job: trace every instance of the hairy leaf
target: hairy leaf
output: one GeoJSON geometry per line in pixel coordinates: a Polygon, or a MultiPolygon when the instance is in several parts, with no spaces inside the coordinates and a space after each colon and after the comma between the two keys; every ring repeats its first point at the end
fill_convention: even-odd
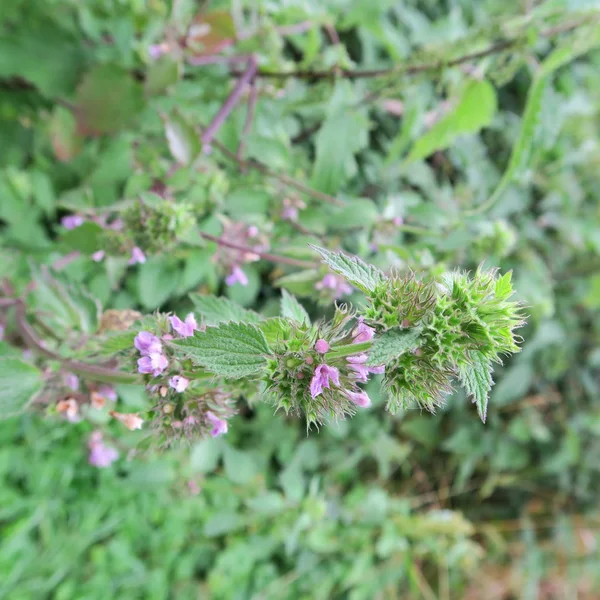
{"type": "Polygon", "coordinates": [[[470,363],[465,363],[459,366],[459,380],[476,405],[481,420],[485,422],[486,418],[489,392],[493,384],[491,362],[480,352],[472,350],[469,354],[470,363]]]}
{"type": "Polygon", "coordinates": [[[375,267],[364,262],[359,257],[346,255],[341,252],[333,252],[316,246],[312,246],[322,257],[324,262],[336,272],[341,275],[350,283],[354,285],[366,293],[374,292],[377,286],[383,282],[386,278],[385,274],[375,267]]]}
{"type": "Polygon", "coordinates": [[[232,321],[239,322],[254,323],[258,323],[263,317],[254,311],[246,309],[227,298],[210,295],[190,294],[190,297],[198,313],[202,316],[205,323],[210,326],[232,321]]]}
{"type": "Polygon", "coordinates": [[[417,140],[407,158],[408,162],[422,159],[434,153],[435,151],[449,147],[458,136],[475,133],[490,123],[496,113],[497,107],[496,93],[492,84],[485,80],[470,80],[463,89],[460,96],[452,110],[428,130],[421,138],[417,140]]]}
{"type": "Polygon", "coordinates": [[[255,325],[231,322],[222,324],[217,327],[209,327],[203,332],[196,331],[194,336],[175,340],[171,343],[186,357],[216,374],[231,378],[238,378],[247,377],[258,373],[265,364],[266,356],[271,353],[264,335],[255,325]]]}
{"type": "Polygon", "coordinates": [[[406,352],[416,349],[419,345],[420,328],[415,328],[405,329],[395,328],[387,331],[380,336],[376,338],[369,353],[369,357],[367,364],[371,366],[384,365],[406,352]]]}
{"type": "Polygon", "coordinates": [[[310,324],[310,318],[304,307],[301,305],[295,297],[284,289],[282,290],[281,307],[281,313],[284,318],[290,319],[299,323],[303,323],[310,324]]]}
{"type": "Polygon", "coordinates": [[[18,358],[7,357],[5,358],[0,358],[0,419],[4,419],[19,413],[31,399],[39,390],[42,384],[42,372],[34,366],[18,358]]]}
{"type": "Polygon", "coordinates": [[[170,151],[175,160],[183,165],[188,165],[197,157],[201,150],[200,138],[191,125],[179,114],[175,113],[164,119],[165,133],[170,151]]]}

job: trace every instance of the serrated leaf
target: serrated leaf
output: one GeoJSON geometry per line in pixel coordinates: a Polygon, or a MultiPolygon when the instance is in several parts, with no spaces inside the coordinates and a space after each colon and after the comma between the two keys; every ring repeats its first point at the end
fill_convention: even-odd
{"type": "Polygon", "coordinates": [[[246,309],[227,298],[210,295],[190,294],[189,296],[193,303],[197,312],[202,316],[205,323],[210,326],[233,321],[237,322],[254,323],[258,323],[263,317],[254,311],[246,309]]]}
{"type": "Polygon", "coordinates": [[[419,340],[421,332],[421,328],[414,328],[406,329],[394,328],[385,332],[380,336],[376,337],[369,354],[367,365],[371,366],[382,365],[386,365],[389,361],[393,360],[406,352],[416,349],[419,345],[419,340]]]}
{"type": "Polygon", "coordinates": [[[18,358],[8,357],[0,358],[0,419],[4,419],[19,413],[23,410],[26,405],[42,386],[43,376],[42,372],[34,366],[18,358]]]}
{"type": "Polygon", "coordinates": [[[507,299],[512,295],[513,291],[511,280],[512,278],[512,271],[509,271],[502,276],[497,279],[495,286],[495,296],[500,299],[507,299]]]}
{"type": "Polygon", "coordinates": [[[272,354],[261,330],[252,324],[231,322],[222,324],[217,327],[209,327],[204,332],[196,331],[194,336],[175,340],[172,343],[176,350],[196,364],[203,366],[215,374],[231,378],[241,378],[259,373],[266,361],[266,355],[272,354]]]}
{"type": "Polygon", "coordinates": [[[463,89],[453,109],[436,123],[419,139],[415,143],[407,158],[407,162],[423,159],[438,150],[448,148],[459,135],[472,134],[477,132],[491,122],[497,110],[497,102],[495,89],[491,83],[485,80],[470,80],[463,89]]]}
{"type": "Polygon", "coordinates": [[[128,126],[138,115],[142,111],[144,104],[144,97],[142,87],[127,70],[119,66],[106,64],[96,66],[87,73],[77,90],[76,99],[79,128],[81,132],[92,134],[104,134],[116,132],[128,126]]]}
{"type": "Polygon", "coordinates": [[[67,230],[62,236],[62,241],[71,248],[85,254],[92,254],[102,248],[101,241],[104,231],[102,227],[96,223],[89,221],[71,230],[67,230]]]}
{"type": "Polygon", "coordinates": [[[285,318],[287,318],[299,323],[305,323],[310,325],[310,317],[305,309],[294,296],[290,294],[284,289],[282,290],[281,307],[281,315],[285,318]]]}
{"type": "Polygon", "coordinates": [[[476,405],[481,420],[485,423],[486,418],[489,393],[493,384],[492,375],[492,367],[490,361],[481,352],[475,351],[470,351],[469,356],[470,362],[459,365],[459,380],[476,405]]]}
{"type": "Polygon", "coordinates": [[[137,331],[127,331],[123,332],[120,332],[110,335],[103,339],[100,351],[100,355],[113,355],[132,348],[134,343],[134,339],[137,334],[137,331]]]}
{"type": "Polygon", "coordinates": [[[354,285],[366,293],[374,292],[377,287],[387,279],[384,273],[377,268],[364,262],[359,258],[355,256],[348,256],[341,252],[333,252],[316,246],[312,246],[322,257],[324,262],[333,270],[344,277],[350,283],[354,285]]]}
{"type": "Polygon", "coordinates": [[[272,317],[260,322],[258,326],[263,333],[269,345],[274,345],[280,339],[289,335],[291,330],[289,321],[281,317],[272,317]]]}

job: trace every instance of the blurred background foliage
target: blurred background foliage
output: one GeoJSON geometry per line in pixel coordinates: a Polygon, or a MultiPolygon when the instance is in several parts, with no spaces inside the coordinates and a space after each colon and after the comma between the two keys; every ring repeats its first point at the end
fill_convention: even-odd
{"type": "MultiPolygon", "coordinates": [[[[598,4],[581,0],[379,0],[241,0],[204,2],[188,0],[4,0],[0,7],[0,273],[19,292],[49,264],[61,270],[60,285],[38,285],[32,307],[51,316],[51,331],[63,338],[75,329],[91,335],[100,326],[94,298],[104,309],[190,310],[189,292],[225,293],[241,304],[273,315],[281,286],[302,297],[313,316],[323,313],[313,290],[323,271],[257,262],[246,267],[249,284],[225,287],[213,244],[190,239],[130,270],[119,256],[93,263],[94,227],[66,233],[57,224],[69,212],[85,214],[154,192],[191,205],[199,230],[218,237],[229,220],[257,226],[278,254],[314,260],[307,242],[346,248],[383,267],[412,268],[417,273],[484,264],[514,271],[515,286],[530,315],[522,353],[497,371],[485,427],[464,395],[457,393],[436,416],[408,410],[391,418],[373,386],[374,408],[349,421],[306,435],[304,424],[277,416],[265,405],[243,409],[226,437],[166,452],[135,452],[133,434],[117,438],[124,458],[105,471],[86,464],[86,439],[92,427],[24,414],[0,425],[0,598],[318,598],[598,598],[597,542],[600,454],[600,211],[598,181],[600,162],[600,37],[598,4]],[[203,64],[208,56],[251,55],[259,58],[258,101],[246,135],[247,93],[218,131],[212,153],[202,153],[201,136],[236,82],[227,64],[203,64]],[[300,208],[297,220],[281,217],[290,201],[300,208]],[[355,74],[365,70],[389,70],[374,77],[355,74]],[[241,139],[245,154],[235,158],[241,139]]],[[[120,403],[131,411],[145,408],[144,392],[134,386],[119,386],[120,403]]],[[[16,354],[9,327],[0,354],[16,354]]]]}

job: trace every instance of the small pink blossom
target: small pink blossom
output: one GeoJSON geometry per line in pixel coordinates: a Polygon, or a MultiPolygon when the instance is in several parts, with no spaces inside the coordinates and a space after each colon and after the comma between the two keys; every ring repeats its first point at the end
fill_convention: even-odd
{"type": "Polygon", "coordinates": [[[288,220],[294,222],[298,220],[299,214],[298,208],[294,206],[285,206],[281,212],[281,219],[288,220]]]}
{"type": "Polygon", "coordinates": [[[118,459],[119,455],[118,451],[114,448],[105,445],[100,431],[95,431],[90,437],[88,444],[90,451],[88,460],[91,465],[100,468],[108,468],[112,463],[118,459]]]}
{"type": "Polygon", "coordinates": [[[117,398],[117,392],[113,386],[107,384],[103,384],[98,387],[97,392],[104,397],[108,401],[116,402],[117,398]]]}
{"type": "Polygon", "coordinates": [[[64,376],[64,382],[67,387],[76,392],[79,388],[80,382],[79,384],[79,379],[75,374],[71,373],[66,373],[64,376]]]}
{"type": "Polygon", "coordinates": [[[134,339],[134,345],[139,352],[144,356],[152,354],[157,354],[162,352],[162,345],[159,338],[151,333],[146,331],[141,331],[134,339]]]}
{"type": "Polygon", "coordinates": [[[359,407],[365,408],[371,406],[371,400],[366,392],[362,390],[357,392],[351,391],[346,391],[345,393],[346,397],[359,407]]]}
{"type": "Polygon", "coordinates": [[[361,343],[369,341],[374,337],[375,333],[375,329],[365,324],[362,317],[359,317],[358,324],[353,334],[353,343],[361,343]]]}
{"type": "Polygon", "coordinates": [[[144,356],[137,361],[138,367],[138,371],[143,374],[151,374],[155,377],[161,374],[168,366],[168,360],[164,355],[157,353],[153,353],[147,356],[144,356]]]}
{"type": "Polygon", "coordinates": [[[259,233],[259,231],[258,227],[252,225],[248,227],[247,231],[247,235],[251,238],[257,237],[259,233]]]}
{"type": "Polygon", "coordinates": [[[156,60],[169,51],[169,47],[167,43],[163,42],[159,44],[149,45],[148,50],[149,55],[152,60],[156,60]]]}
{"type": "Polygon", "coordinates": [[[213,427],[211,431],[212,437],[216,437],[227,433],[228,429],[228,422],[219,418],[211,412],[207,412],[206,415],[207,419],[213,427]]]}
{"type": "Polygon", "coordinates": [[[68,230],[72,230],[80,226],[84,223],[84,218],[79,215],[69,215],[62,218],[61,221],[62,226],[68,230]]]}
{"type": "Polygon", "coordinates": [[[321,394],[324,388],[329,388],[331,380],[336,386],[340,385],[338,369],[324,364],[320,364],[316,368],[310,384],[310,390],[312,398],[314,398],[321,394]]]}
{"type": "Polygon", "coordinates": [[[242,269],[238,266],[234,266],[231,271],[229,275],[225,278],[225,282],[229,287],[237,283],[243,286],[248,285],[248,279],[246,275],[242,269]]]}
{"type": "Polygon", "coordinates": [[[56,406],[57,411],[65,416],[69,422],[74,423],[81,421],[81,418],[79,414],[79,406],[76,400],[72,398],[67,398],[67,399],[59,401],[56,406]]]}
{"type": "Polygon", "coordinates": [[[92,260],[95,262],[101,262],[104,258],[105,254],[105,250],[98,250],[91,255],[92,260]]]}
{"type": "Polygon", "coordinates": [[[323,339],[319,339],[315,344],[315,349],[318,353],[323,354],[327,353],[329,351],[330,347],[329,343],[325,340],[323,339]]]}
{"type": "Polygon", "coordinates": [[[404,223],[404,219],[400,216],[397,216],[392,219],[392,223],[393,225],[398,227],[400,226],[404,223]]]}
{"type": "Polygon", "coordinates": [[[134,413],[120,413],[115,411],[111,411],[110,415],[121,422],[125,427],[132,431],[134,430],[141,429],[144,421],[138,414],[134,413]]]}
{"type": "Polygon", "coordinates": [[[186,378],[182,376],[174,376],[169,379],[169,386],[175,390],[176,392],[181,393],[185,391],[189,385],[190,381],[186,378]]]}
{"type": "Polygon", "coordinates": [[[135,246],[131,252],[131,256],[128,262],[129,265],[142,264],[146,263],[146,257],[143,251],[139,247],[135,246]]]}
{"type": "Polygon", "coordinates": [[[352,356],[348,356],[346,360],[349,364],[349,368],[354,371],[357,380],[364,383],[368,381],[369,374],[382,374],[385,370],[385,365],[377,366],[368,366],[365,364],[369,358],[365,353],[352,356]]]}
{"type": "Polygon", "coordinates": [[[194,331],[199,329],[195,317],[193,313],[189,313],[183,322],[178,316],[171,316],[169,319],[173,330],[183,337],[189,337],[194,335],[194,331]]]}
{"type": "Polygon", "coordinates": [[[5,330],[5,325],[2,323],[0,323],[0,340],[1,342],[4,338],[5,330]]]}
{"type": "Polygon", "coordinates": [[[321,280],[314,285],[317,290],[332,290],[335,299],[341,298],[343,296],[352,293],[352,287],[340,276],[328,272],[321,280]]]}

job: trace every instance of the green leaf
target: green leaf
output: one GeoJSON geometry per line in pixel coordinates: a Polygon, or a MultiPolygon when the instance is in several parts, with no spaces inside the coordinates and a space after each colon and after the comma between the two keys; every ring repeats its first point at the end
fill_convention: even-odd
{"type": "Polygon", "coordinates": [[[114,133],[128,126],[142,111],[144,104],[143,88],[127,70],[119,66],[106,64],[96,66],[87,73],[77,90],[76,100],[80,130],[92,134],[103,134],[114,133]]]}
{"type": "Polygon", "coordinates": [[[281,306],[281,313],[284,318],[290,319],[299,323],[305,323],[310,325],[310,318],[304,307],[300,304],[296,298],[283,289],[282,291],[281,306]]]}
{"type": "Polygon", "coordinates": [[[103,228],[96,223],[89,221],[74,229],[66,231],[62,236],[62,241],[71,248],[85,254],[92,254],[101,248],[101,238],[103,235],[103,228]]]}
{"type": "Polygon", "coordinates": [[[497,102],[495,90],[492,84],[486,80],[470,80],[463,89],[452,111],[439,120],[429,131],[416,141],[406,160],[410,162],[423,159],[438,150],[448,148],[459,135],[476,133],[491,122],[497,110],[497,102]]]}
{"type": "Polygon", "coordinates": [[[197,157],[201,150],[201,143],[198,135],[192,126],[188,123],[184,117],[177,113],[164,118],[165,132],[170,152],[177,162],[183,165],[188,165],[197,157]]]}
{"type": "Polygon", "coordinates": [[[420,328],[409,328],[405,329],[395,328],[385,332],[380,336],[376,337],[369,354],[367,365],[371,366],[382,365],[386,365],[389,361],[393,360],[406,352],[416,349],[419,345],[421,330],[420,328]]]}
{"type": "Polygon", "coordinates": [[[179,79],[181,71],[181,65],[179,61],[170,54],[165,54],[151,64],[148,70],[145,85],[145,90],[148,95],[155,95],[163,93],[166,89],[175,84],[179,79]]]}
{"type": "Polygon", "coordinates": [[[544,92],[553,74],[556,70],[600,45],[600,28],[594,26],[591,31],[579,32],[575,39],[570,39],[551,53],[543,62],[538,69],[528,93],[519,136],[512,149],[508,165],[498,185],[488,200],[472,211],[481,212],[490,208],[498,199],[509,185],[528,164],[531,158],[536,137],[535,133],[542,114],[544,92]]]}
{"type": "Polygon", "coordinates": [[[19,413],[40,389],[42,385],[43,375],[39,369],[32,365],[18,358],[6,357],[0,359],[0,419],[4,419],[19,413]]]}
{"type": "Polygon", "coordinates": [[[233,321],[237,322],[258,323],[263,318],[259,314],[251,310],[246,309],[225,297],[217,297],[213,295],[190,294],[190,298],[194,304],[196,311],[202,316],[205,323],[210,326],[233,321]]]}
{"type": "Polygon", "coordinates": [[[152,310],[157,308],[163,304],[171,295],[178,285],[181,273],[176,263],[169,256],[153,256],[145,263],[139,266],[138,285],[138,298],[143,307],[148,310],[152,310]]]}
{"type": "Polygon", "coordinates": [[[375,267],[365,263],[359,258],[355,256],[348,256],[340,252],[334,252],[315,246],[311,246],[323,257],[323,261],[336,272],[344,277],[346,280],[360,289],[365,293],[374,292],[377,287],[387,279],[384,273],[375,267]]]}
{"type": "Polygon", "coordinates": [[[242,485],[249,483],[256,475],[258,470],[256,463],[251,454],[247,451],[241,451],[226,444],[224,451],[224,466],[225,476],[234,483],[242,485]]]}
{"type": "Polygon", "coordinates": [[[273,317],[262,321],[257,325],[263,333],[269,345],[275,345],[282,337],[284,338],[288,337],[291,331],[290,323],[287,319],[280,317],[273,317]]]}
{"type": "Polygon", "coordinates": [[[469,363],[460,364],[458,374],[459,380],[476,405],[481,420],[485,423],[486,418],[489,392],[493,384],[492,375],[492,367],[490,361],[480,352],[472,350],[469,354],[469,363]]]}
{"type": "Polygon", "coordinates": [[[194,445],[191,451],[190,458],[190,466],[193,472],[208,473],[215,470],[218,464],[222,451],[222,447],[221,440],[212,438],[207,438],[194,445]]]}
{"type": "Polygon", "coordinates": [[[222,324],[217,327],[208,327],[205,332],[196,331],[194,336],[176,340],[171,343],[194,363],[203,366],[216,374],[231,378],[241,378],[259,373],[266,361],[266,355],[272,354],[263,334],[255,325],[231,322],[222,324]]]}
{"type": "Polygon", "coordinates": [[[307,297],[313,296],[315,289],[315,284],[319,281],[320,277],[318,271],[314,269],[307,270],[299,271],[278,278],[274,283],[275,286],[283,288],[296,295],[307,297]]]}
{"type": "Polygon", "coordinates": [[[497,279],[495,286],[495,296],[500,299],[507,299],[512,295],[513,291],[511,280],[512,278],[512,271],[509,271],[502,276],[497,279]]]}

